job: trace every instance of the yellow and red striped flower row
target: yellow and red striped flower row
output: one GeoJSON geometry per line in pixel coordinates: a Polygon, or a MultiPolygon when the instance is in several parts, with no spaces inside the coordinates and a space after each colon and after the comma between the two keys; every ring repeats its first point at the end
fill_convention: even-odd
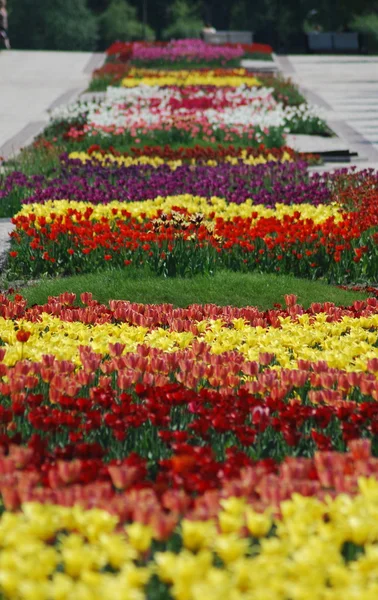
{"type": "Polygon", "coordinates": [[[102,599],[142,600],[148,597],[148,582],[160,583],[161,598],[171,597],[177,600],[237,600],[297,598],[312,600],[337,600],[341,598],[373,600],[378,592],[376,573],[378,530],[377,508],[378,484],[376,480],[360,479],[360,492],[354,499],[341,495],[325,503],[298,495],[281,505],[282,520],[273,520],[269,513],[258,514],[241,498],[224,499],[218,516],[220,528],[212,520],[201,522],[182,520],[177,535],[178,551],[151,551],[154,534],[150,527],[134,523],[121,530],[117,530],[117,520],[105,511],[26,504],[20,514],[3,513],[0,522],[0,589],[6,599],[23,600],[93,600],[102,599]]]}
{"type": "Polygon", "coordinates": [[[94,204],[86,201],[52,200],[41,203],[25,204],[13,219],[17,226],[25,218],[34,221],[34,226],[38,228],[47,223],[51,223],[58,217],[72,215],[75,222],[81,217],[96,221],[103,219],[114,221],[126,216],[134,218],[141,222],[158,217],[162,213],[170,214],[178,209],[182,209],[190,215],[202,215],[213,220],[219,218],[229,222],[235,219],[251,219],[253,225],[260,219],[275,219],[283,222],[288,216],[302,221],[311,220],[314,225],[322,224],[331,218],[335,224],[342,220],[344,212],[336,203],[315,206],[311,204],[276,204],[274,208],[270,208],[263,205],[254,205],[252,199],[246,201],[241,204],[229,203],[223,198],[216,197],[208,198],[186,194],[176,196],[158,197],[135,202],[119,202],[115,200],[107,204],[94,204]],[[79,217],[74,217],[77,212],[79,217]]]}
{"type": "Polygon", "coordinates": [[[237,87],[243,85],[250,87],[256,87],[261,85],[261,82],[252,74],[243,68],[230,70],[191,70],[167,71],[161,70],[155,71],[151,69],[135,69],[131,68],[126,77],[122,79],[122,87],[135,87],[140,85],[155,86],[196,86],[237,87]]]}
{"type": "MultiPolygon", "coordinates": [[[[134,165],[147,165],[155,167],[166,164],[174,170],[185,163],[182,159],[170,160],[165,159],[159,156],[150,156],[142,155],[140,156],[120,155],[108,152],[102,152],[94,151],[90,153],[83,151],[69,153],[69,159],[75,160],[79,160],[83,163],[92,162],[99,163],[102,165],[115,165],[127,167],[134,165]]],[[[281,157],[268,152],[257,156],[249,154],[247,149],[242,149],[239,156],[226,155],[221,162],[237,165],[241,163],[250,166],[265,164],[269,162],[292,162],[293,158],[288,152],[283,152],[281,157]]],[[[192,166],[198,162],[210,166],[216,166],[220,162],[210,158],[197,160],[193,158],[189,161],[192,166]]]]}
{"type": "Polygon", "coordinates": [[[168,353],[190,350],[200,344],[214,357],[226,352],[233,352],[244,360],[256,361],[263,352],[274,355],[278,368],[297,369],[299,361],[325,361],[331,367],[348,371],[366,371],[369,360],[378,359],[378,314],[375,299],[368,305],[361,303],[365,308],[356,315],[352,310],[338,308],[331,304],[326,309],[321,305],[315,305],[314,313],[308,312],[296,304],[294,296],[294,302],[287,312],[270,311],[270,326],[257,309],[214,310],[197,307],[178,309],[165,305],[145,308],[128,302],[111,301],[111,310],[102,307],[71,308],[58,299],[53,299],[44,307],[36,307],[25,314],[30,316],[14,319],[12,304],[3,310],[4,317],[0,317],[0,338],[5,350],[4,364],[13,365],[22,357],[38,362],[44,354],[51,354],[60,360],[72,360],[78,367],[80,363],[79,350],[81,346],[90,347],[92,351],[102,356],[108,354],[109,344],[122,344],[124,354],[135,352],[139,344],[168,353]],[[26,344],[18,340],[20,329],[30,335],[26,344]],[[211,318],[211,311],[217,318],[211,318]]]}

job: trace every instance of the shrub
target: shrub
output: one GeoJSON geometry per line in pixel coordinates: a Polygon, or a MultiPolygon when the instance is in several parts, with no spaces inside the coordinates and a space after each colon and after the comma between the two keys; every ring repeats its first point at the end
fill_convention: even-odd
{"type": "Polygon", "coordinates": [[[154,31],[147,25],[144,32],[144,26],[137,16],[137,9],[129,4],[126,0],[112,0],[105,12],[99,18],[101,31],[103,39],[108,45],[116,40],[125,41],[136,40],[140,40],[145,37],[151,42],[155,37],[154,31]]]}
{"type": "Polygon", "coordinates": [[[88,8],[85,0],[41,0],[37,2],[33,0],[12,0],[10,4],[10,36],[14,47],[49,50],[77,50],[90,51],[95,49],[97,41],[97,21],[88,8]]]}
{"type": "Polygon", "coordinates": [[[96,19],[88,8],[85,0],[54,0],[45,15],[45,31],[47,47],[52,49],[67,50],[95,50],[98,36],[96,19]]]}
{"type": "Polygon", "coordinates": [[[378,50],[378,13],[372,13],[370,14],[355,16],[353,20],[350,25],[352,29],[364,35],[365,37],[366,44],[369,50],[376,51],[378,50]]]}
{"type": "Polygon", "coordinates": [[[168,27],[163,30],[162,35],[164,39],[195,38],[199,36],[203,26],[203,22],[199,16],[199,10],[197,5],[190,5],[184,0],[174,0],[173,4],[168,8],[168,13],[171,23],[168,27]]]}

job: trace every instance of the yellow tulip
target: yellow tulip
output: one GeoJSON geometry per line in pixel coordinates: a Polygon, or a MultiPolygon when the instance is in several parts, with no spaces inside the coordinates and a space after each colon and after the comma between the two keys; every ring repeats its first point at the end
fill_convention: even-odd
{"type": "Polygon", "coordinates": [[[247,539],[240,538],[235,534],[221,534],[217,536],[214,542],[214,550],[225,563],[227,564],[234,561],[243,556],[248,552],[249,547],[249,543],[247,539]]]}
{"type": "Polygon", "coordinates": [[[249,76],[247,71],[243,69],[235,70],[229,75],[225,73],[220,75],[211,70],[206,71],[196,70],[159,71],[140,69],[134,69],[129,72],[128,77],[124,78],[120,84],[124,87],[135,87],[140,85],[157,86],[181,86],[202,85],[227,86],[236,87],[240,85],[245,85],[249,87],[255,87],[262,84],[257,78],[249,76]]]}
{"type": "Polygon", "coordinates": [[[253,537],[258,538],[263,537],[270,531],[273,522],[270,514],[266,512],[264,513],[259,513],[255,511],[251,508],[248,508],[245,514],[246,519],[246,523],[248,530],[253,537]]]}
{"type": "Polygon", "coordinates": [[[184,519],[181,524],[181,529],[183,544],[187,549],[194,551],[204,548],[210,548],[212,541],[216,534],[216,527],[214,521],[192,521],[184,519]]]}
{"type": "MultiPolygon", "coordinates": [[[[206,218],[215,212],[216,217],[220,217],[227,221],[232,221],[235,217],[250,218],[254,215],[253,223],[259,219],[273,217],[281,221],[287,216],[292,216],[298,212],[301,219],[310,219],[316,224],[320,224],[333,217],[336,223],[342,219],[342,212],[336,203],[325,205],[314,206],[309,204],[293,204],[289,205],[277,203],[274,208],[269,208],[262,205],[254,205],[252,199],[247,199],[243,204],[229,203],[223,198],[216,197],[206,198],[189,194],[184,194],[175,196],[159,197],[132,202],[120,202],[115,200],[107,204],[93,204],[89,202],[62,200],[49,200],[42,204],[25,204],[15,217],[34,214],[38,217],[44,217],[48,222],[52,222],[51,213],[61,216],[66,215],[70,209],[83,213],[88,209],[92,211],[89,219],[93,221],[99,220],[103,217],[111,221],[119,219],[122,211],[126,211],[136,218],[145,213],[147,219],[157,218],[159,209],[166,213],[171,213],[174,207],[181,207],[186,209],[189,214],[203,214],[206,218]]],[[[41,227],[37,220],[34,225],[37,229],[41,227]]],[[[72,217],[74,221],[78,221],[76,217],[72,217]]]]}
{"type": "Polygon", "coordinates": [[[150,526],[144,525],[136,522],[126,527],[127,536],[130,543],[137,551],[142,553],[149,549],[153,538],[153,531],[150,526]]]}

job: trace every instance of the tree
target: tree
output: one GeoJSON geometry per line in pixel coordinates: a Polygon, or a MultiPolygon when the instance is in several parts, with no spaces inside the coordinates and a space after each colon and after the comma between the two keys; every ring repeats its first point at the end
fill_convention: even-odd
{"type": "Polygon", "coordinates": [[[86,6],[86,0],[54,0],[45,15],[46,35],[45,39],[48,48],[55,48],[61,50],[95,50],[98,37],[98,31],[96,19],[86,6]]]}
{"type": "Polygon", "coordinates": [[[100,13],[105,11],[110,1],[106,0],[88,0],[88,6],[91,11],[95,14],[100,14],[100,13]]]}
{"type": "Polygon", "coordinates": [[[137,18],[137,9],[129,4],[126,0],[112,0],[109,6],[106,10],[99,18],[101,37],[109,45],[116,40],[123,41],[140,40],[144,38],[145,34],[148,40],[153,40],[155,36],[153,30],[148,26],[144,29],[143,23],[137,18]]]}
{"type": "Polygon", "coordinates": [[[378,48],[378,13],[368,13],[368,14],[356,16],[353,19],[350,24],[351,29],[360,33],[364,36],[363,40],[363,44],[368,51],[377,52],[378,48]]]}
{"type": "Polygon", "coordinates": [[[167,9],[170,25],[163,30],[162,35],[164,39],[194,38],[199,37],[201,31],[203,27],[203,23],[199,15],[199,6],[196,4],[189,5],[185,0],[174,0],[173,4],[167,9]]]}
{"type": "Polygon", "coordinates": [[[10,12],[9,25],[10,36],[14,47],[47,50],[85,50],[90,51],[96,49],[97,37],[97,24],[95,18],[88,8],[85,0],[41,0],[10,0],[9,5],[10,12]]]}
{"type": "Polygon", "coordinates": [[[302,27],[301,17],[297,18],[301,12],[300,1],[295,0],[296,6],[294,10],[292,0],[256,0],[252,3],[245,0],[241,0],[232,7],[230,18],[230,29],[240,29],[253,31],[257,41],[268,43],[278,49],[288,40],[289,36],[297,30],[301,31],[302,27]]]}
{"type": "MultiPolygon", "coordinates": [[[[340,30],[349,25],[363,31],[369,31],[368,39],[374,42],[375,18],[378,8],[378,0],[340,0],[335,3],[328,0],[275,0],[200,0],[148,0],[148,19],[160,36],[165,38],[198,37],[202,27],[202,21],[208,21],[218,29],[254,30],[256,41],[270,43],[277,49],[284,44],[289,49],[305,50],[304,27],[312,11],[316,10],[316,23],[322,26],[323,30],[340,30]],[[364,15],[364,22],[352,19],[364,15]]],[[[12,44],[15,48],[93,50],[96,42],[96,25],[100,27],[100,40],[99,45],[103,48],[118,38],[126,40],[141,39],[145,36],[142,22],[142,0],[8,0],[10,16],[9,25],[12,44]]],[[[147,26],[147,36],[150,40],[153,36],[152,29],[147,26]]]]}

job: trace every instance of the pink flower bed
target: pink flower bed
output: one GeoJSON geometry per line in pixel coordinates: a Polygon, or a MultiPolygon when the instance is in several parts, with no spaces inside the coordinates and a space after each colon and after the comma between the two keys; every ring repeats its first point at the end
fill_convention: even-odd
{"type": "Polygon", "coordinates": [[[216,45],[211,45],[198,39],[183,39],[170,42],[167,46],[147,45],[144,43],[133,43],[132,58],[134,60],[148,61],[147,60],[155,61],[163,59],[173,61],[183,59],[189,59],[195,61],[206,61],[223,60],[228,61],[237,59],[243,56],[245,52],[241,46],[232,47],[216,45]]]}

